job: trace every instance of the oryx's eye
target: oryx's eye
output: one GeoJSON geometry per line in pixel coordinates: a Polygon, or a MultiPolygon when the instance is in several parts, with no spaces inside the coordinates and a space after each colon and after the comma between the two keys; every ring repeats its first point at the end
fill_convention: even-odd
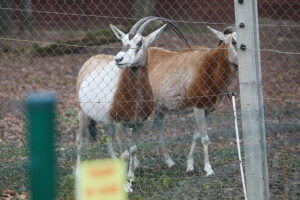
{"type": "Polygon", "coordinates": [[[135,45],[140,48],[142,45],[142,40],[140,41],[135,45]]]}

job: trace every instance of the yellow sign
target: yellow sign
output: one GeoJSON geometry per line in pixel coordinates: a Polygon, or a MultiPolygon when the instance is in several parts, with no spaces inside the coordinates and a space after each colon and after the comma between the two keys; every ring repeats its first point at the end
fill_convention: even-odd
{"type": "Polygon", "coordinates": [[[79,174],[77,178],[77,183],[76,187],[77,191],[77,200],[127,200],[127,194],[124,189],[125,184],[126,180],[126,166],[125,162],[119,159],[111,160],[110,158],[105,160],[91,161],[86,161],[80,164],[79,174]]]}

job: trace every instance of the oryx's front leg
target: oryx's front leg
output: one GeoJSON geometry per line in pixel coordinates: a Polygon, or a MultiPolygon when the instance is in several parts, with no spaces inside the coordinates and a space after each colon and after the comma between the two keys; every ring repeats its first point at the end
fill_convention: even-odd
{"type": "Polygon", "coordinates": [[[118,158],[117,157],[117,156],[114,149],[113,144],[113,139],[115,132],[115,128],[114,124],[104,124],[104,129],[105,133],[108,137],[108,145],[107,143],[108,152],[110,155],[112,159],[118,158]]]}
{"type": "Polygon", "coordinates": [[[114,123],[115,127],[115,136],[117,140],[118,144],[120,148],[120,157],[127,160],[129,157],[128,145],[126,144],[128,143],[126,139],[127,131],[126,133],[125,126],[124,127],[123,123],[114,123]]]}
{"type": "Polygon", "coordinates": [[[191,148],[188,156],[187,165],[187,172],[195,170],[194,169],[194,158],[193,158],[195,147],[199,138],[201,138],[202,143],[203,147],[204,157],[204,172],[205,170],[207,176],[214,174],[211,165],[209,161],[208,148],[209,138],[207,134],[206,124],[205,117],[205,111],[204,109],[200,109],[194,108],[195,123],[195,127],[192,144],[191,143],[191,148]]]}
{"type": "Polygon", "coordinates": [[[132,134],[133,140],[131,140],[129,141],[130,145],[129,153],[128,176],[128,181],[125,187],[125,190],[129,192],[131,192],[133,191],[131,187],[132,187],[132,182],[133,182],[135,177],[134,172],[135,168],[137,168],[139,164],[139,162],[137,158],[137,150],[138,140],[143,127],[143,123],[137,123],[133,129],[132,130],[132,134]]]}
{"type": "MultiPolygon", "coordinates": [[[[119,145],[121,154],[120,155],[121,158],[126,160],[129,159],[130,153],[130,149],[136,149],[136,141],[138,141],[138,139],[134,139],[134,143],[130,137],[128,137],[125,126],[123,123],[115,123],[115,136],[119,145]]],[[[139,161],[137,157],[137,154],[134,154],[133,163],[134,169],[138,168],[139,166],[139,161]]]]}
{"type": "Polygon", "coordinates": [[[159,144],[164,157],[165,161],[169,168],[170,168],[175,165],[174,161],[172,159],[169,154],[167,150],[164,136],[162,132],[163,126],[164,113],[158,112],[156,114],[155,112],[154,126],[156,133],[157,131],[158,136],[159,144]]]}
{"type": "Polygon", "coordinates": [[[138,142],[140,135],[141,132],[143,127],[143,123],[137,123],[133,129],[132,130],[132,134],[133,140],[131,140],[129,141],[130,145],[129,154],[129,165],[128,176],[129,178],[133,178],[134,176],[134,169],[138,168],[139,162],[137,158],[137,148],[138,142]]]}

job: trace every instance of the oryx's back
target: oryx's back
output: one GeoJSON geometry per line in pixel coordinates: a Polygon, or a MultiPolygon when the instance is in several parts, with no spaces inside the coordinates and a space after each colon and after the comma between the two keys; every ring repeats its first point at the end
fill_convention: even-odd
{"type": "Polygon", "coordinates": [[[77,96],[78,94],[80,85],[84,78],[97,68],[101,68],[105,67],[108,63],[112,61],[114,56],[113,55],[109,55],[102,54],[98,55],[93,56],[86,61],[81,68],[78,74],[76,88],[77,92],[77,96]]]}
{"type": "Polygon", "coordinates": [[[197,50],[192,52],[190,49],[184,50],[179,52],[175,52],[152,48],[154,49],[149,49],[149,59],[148,63],[149,75],[154,97],[156,101],[158,107],[166,111],[172,111],[181,110],[185,108],[187,104],[187,91],[189,83],[194,74],[199,67],[199,57],[203,56],[207,50],[205,49],[197,50]]]}

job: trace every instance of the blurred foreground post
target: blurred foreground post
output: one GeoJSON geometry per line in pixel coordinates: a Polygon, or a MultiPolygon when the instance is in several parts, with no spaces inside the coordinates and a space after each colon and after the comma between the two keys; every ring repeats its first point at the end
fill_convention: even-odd
{"type": "Polygon", "coordinates": [[[34,200],[53,200],[55,196],[54,194],[55,182],[55,155],[54,151],[55,147],[54,145],[55,105],[56,101],[53,94],[45,93],[35,93],[30,95],[26,99],[26,107],[27,127],[29,136],[28,139],[30,151],[29,163],[30,181],[31,199],[34,200]]]}

